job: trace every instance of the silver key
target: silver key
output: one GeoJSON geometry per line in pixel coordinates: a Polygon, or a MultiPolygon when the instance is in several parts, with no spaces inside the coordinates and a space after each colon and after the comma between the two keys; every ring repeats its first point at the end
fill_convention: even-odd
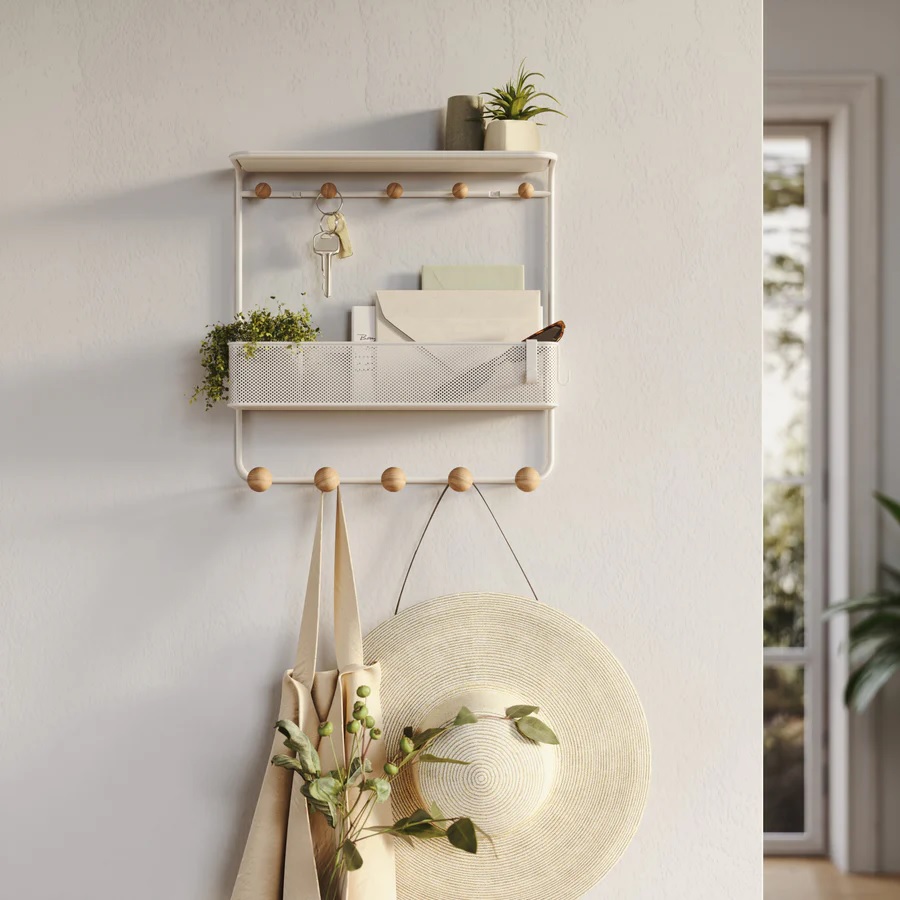
{"type": "Polygon", "coordinates": [[[330,298],[332,290],[332,259],[340,250],[340,240],[336,233],[323,230],[315,235],[313,242],[313,250],[321,259],[321,263],[323,279],[324,297],[330,298]]]}

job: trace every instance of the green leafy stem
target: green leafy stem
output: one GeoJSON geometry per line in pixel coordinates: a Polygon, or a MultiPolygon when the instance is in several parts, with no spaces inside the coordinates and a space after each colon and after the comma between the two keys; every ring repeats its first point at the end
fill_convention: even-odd
{"type": "MultiPolygon", "coordinates": [[[[389,834],[411,843],[413,838],[422,839],[445,838],[454,847],[473,854],[478,850],[478,833],[491,840],[469,817],[445,817],[434,804],[430,810],[419,809],[387,826],[367,826],[374,805],[389,800],[392,782],[411,763],[465,765],[471,762],[433,755],[428,749],[438,738],[455,728],[476,723],[483,718],[510,721],[522,737],[536,743],[559,744],[556,734],[536,716],[539,707],[522,705],[506,708],[504,715],[476,714],[463,706],[454,719],[438,727],[417,730],[411,726],[405,727],[396,751],[383,765],[383,775],[375,775],[369,755],[373,743],[384,736],[365,703],[372,690],[363,684],[357,691],[358,698],[344,730],[350,735],[349,765],[323,772],[320,757],[309,736],[292,720],[279,720],[275,728],[285,737],[284,745],[291,753],[273,755],[272,764],[287,769],[302,779],[301,791],[313,811],[321,814],[336,833],[336,850],[326,886],[329,897],[346,873],[361,868],[364,861],[357,844],[371,837],[389,834]]],[[[334,725],[330,722],[323,722],[318,729],[319,738],[333,742],[334,725]]],[[[330,743],[334,759],[340,758],[330,743]]]]}

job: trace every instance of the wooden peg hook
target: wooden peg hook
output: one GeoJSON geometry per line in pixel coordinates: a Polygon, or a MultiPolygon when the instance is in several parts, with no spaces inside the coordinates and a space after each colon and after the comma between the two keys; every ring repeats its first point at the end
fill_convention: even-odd
{"type": "Polygon", "coordinates": [[[406,486],[407,480],[403,469],[393,466],[384,470],[381,477],[381,483],[385,490],[389,492],[399,492],[406,486]]]}
{"type": "Polygon", "coordinates": [[[337,188],[335,184],[330,182],[327,182],[322,184],[320,191],[321,196],[326,199],[333,199],[337,194],[337,188]]]}
{"type": "Polygon", "coordinates": [[[463,182],[457,182],[453,187],[451,192],[454,198],[459,199],[465,199],[468,195],[469,190],[467,184],[463,182]]]}
{"type": "Polygon", "coordinates": [[[257,198],[263,199],[270,198],[272,191],[271,186],[265,182],[260,182],[255,187],[254,191],[257,198]]]}
{"type": "Polygon", "coordinates": [[[402,184],[395,182],[391,182],[386,189],[387,196],[391,199],[399,199],[403,194],[404,190],[402,184]]]}
{"type": "Polygon", "coordinates": [[[474,483],[474,478],[470,470],[464,467],[456,467],[448,474],[448,484],[451,489],[457,492],[464,492],[470,489],[474,483]]]}
{"type": "Polygon", "coordinates": [[[515,476],[515,483],[518,489],[524,492],[534,492],[540,485],[541,481],[541,477],[538,471],[532,467],[527,466],[518,470],[515,476]]]}
{"type": "Polygon", "coordinates": [[[247,478],[247,483],[251,490],[258,492],[265,492],[272,486],[273,480],[271,471],[264,467],[255,467],[249,471],[247,478]]]}
{"type": "Polygon", "coordinates": [[[325,493],[334,491],[340,485],[340,478],[338,472],[334,469],[330,467],[322,467],[315,472],[314,479],[315,486],[322,492],[325,493]]]}

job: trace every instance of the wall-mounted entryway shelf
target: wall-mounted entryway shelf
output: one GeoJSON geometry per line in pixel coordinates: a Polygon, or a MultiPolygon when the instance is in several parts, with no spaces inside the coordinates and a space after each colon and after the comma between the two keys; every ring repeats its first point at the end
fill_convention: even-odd
{"type": "Polygon", "coordinates": [[[547,173],[556,162],[556,155],[548,152],[480,151],[241,151],[229,156],[233,164],[241,174],[311,173],[329,176],[345,173],[382,173],[399,175],[417,173],[485,174],[494,173],[517,174],[547,173]]]}
{"type": "Polygon", "coordinates": [[[229,407],[241,410],[473,410],[547,410],[557,406],[559,345],[525,340],[519,343],[393,343],[361,342],[261,343],[253,347],[236,342],[229,345],[229,407]]]}
{"type": "MultiPolygon", "coordinates": [[[[323,341],[293,344],[259,342],[249,353],[243,344],[230,344],[229,406],[235,410],[235,466],[243,479],[249,475],[243,459],[243,413],[254,410],[494,410],[543,412],[546,422],[545,457],[539,473],[545,478],[554,465],[555,408],[558,401],[559,345],[528,340],[513,344],[479,343],[436,344],[323,341]]],[[[510,200],[528,206],[534,202],[545,204],[544,284],[542,298],[545,325],[555,321],[554,285],[555,227],[553,197],[556,154],[546,152],[466,151],[243,151],[230,155],[235,174],[235,312],[243,312],[243,204],[275,200],[315,201],[320,195],[320,186],[340,189],[341,196],[390,203],[408,199],[445,199],[449,204],[510,200]],[[317,176],[300,184],[245,183],[249,176],[273,175],[283,182],[292,174],[317,176]],[[400,180],[404,175],[435,182],[435,189],[404,189],[400,180]],[[489,186],[471,189],[463,182],[450,183],[451,177],[476,176],[481,184],[496,175],[489,186]],[[353,186],[340,188],[341,176],[352,176],[353,186]],[[538,180],[515,184],[521,175],[538,180]],[[372,183],[360,189],[360,180],[372,183]]],[[[314,484],[312,473],[299,476],[273,474],[272,483],[314,484]]],[[[411,476],[406,482],[446,484],[446,475],[411,476]]],[[[344,483],[381,483],[380,472],[367,477],[341,477],[344,483]]],[[[515,483],[515,477],[477,475],[480,483],[515,483]]]]}

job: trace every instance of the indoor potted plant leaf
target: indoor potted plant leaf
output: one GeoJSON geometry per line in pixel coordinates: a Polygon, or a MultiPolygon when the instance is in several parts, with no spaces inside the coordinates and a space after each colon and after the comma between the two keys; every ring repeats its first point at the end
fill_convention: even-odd
{"type": "MultiPolygon", "coordinates": [[[[204,398],[207,411],[220,400],[227,399],[229,391],[230,350],[228,344],[244,342],[243,351],[248,359],[254,356],[260,342],[286,342],[291,345],[316,340],[320,330],[312,325],[310,312],[305,304],[298,313],[279,305],[276,311],[260,308],[237,313],[232,322],[218,324],[211,326],[199,349],[202,365],[206,373],[204,379],[195,389],[191,402],[204,398]]],[[[291,375],[290,356],[285,352],[284,361],[288,365],[287,375],[291,375]]]]}
{"type": "Polygon", "coordinates": [[[488,122],[485,134],[484,150],[495,150],[536,151],[540,149],[540,141],[535,118],[546,113],[564,114],[558,109],[542,104],[541,98],[546,98],[543,102],[550,101],[558,103],[555,97],[545,92],[538,91],[531,79],[537,77],[544,78],[543,74],[538,72],[526,72],[523,59],[515,79],[503,86],[482,94],[485,98],[483,116],[488,122]]]}
{"type": "MultiPolygon", "coordinates": [[[[851,623],[849,631],[848,652],[853,663],[858,664],[848,679],[845,689],[845,703],[860,712],[866,709],[878,693],[900,670],[900,570],[883,562],[881,569],[894,585],[835,605],[826,610],[825,617],[829,618],[839,613],[866,615],[851,623]]],[[[875,498],[894,520],[900,524],[900,503],[876,491],[875,498]]]]}

